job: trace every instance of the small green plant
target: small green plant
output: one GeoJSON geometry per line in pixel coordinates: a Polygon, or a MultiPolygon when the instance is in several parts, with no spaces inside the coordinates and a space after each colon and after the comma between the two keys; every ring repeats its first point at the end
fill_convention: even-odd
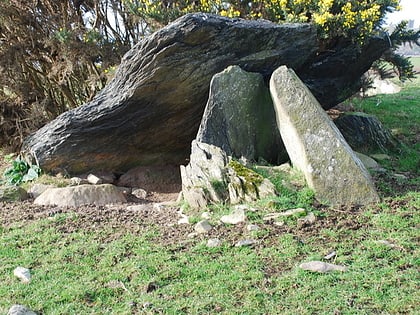
{"type": "Polygon", "coordinates": [[[20,185],[21,183],[31,181],[39,177],[41,173],[41,169],[36,165],[32,165],[27,162],[19,157],[12,161],[12,166],[7,169],[4,173],[4,176],[7,182],[14,185],[20,185]]]}

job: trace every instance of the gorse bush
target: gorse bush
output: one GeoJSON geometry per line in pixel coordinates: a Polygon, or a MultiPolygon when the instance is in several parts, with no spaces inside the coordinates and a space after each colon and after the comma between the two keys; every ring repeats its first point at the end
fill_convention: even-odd
{"type": "Polygon", "coordinates": [[[366,0],[353,0],[349,1],[333,0],[265,0],[260,1],[222,0],[195,0],[173,1],[126,0],[122,2],[129,7],[132,13],[143,19],[164,25],[175,18],[184,14],[198,11],[218,14],[230,17],[240,17],[248,19],[257,19],[262,18],[277,22],[310,22],[315,24],[324,38],[334,38],[338,36],[350,37],[356,40],[363,41],[372,34],[375,28],[380,26],[386,13],[399,9],[399,0],[382,0],[378,1],[366,0]]]}

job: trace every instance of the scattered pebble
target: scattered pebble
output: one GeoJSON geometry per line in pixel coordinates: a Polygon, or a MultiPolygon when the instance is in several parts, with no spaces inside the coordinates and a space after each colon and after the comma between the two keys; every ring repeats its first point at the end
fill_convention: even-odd
{"type": "Polygon", "coordinates": [[[273,225],[278,226],[280,227],[285,225],[285,222],[283,221],[277,221],[273,223],[273,225]]]}
{"type": "Polygon", "coordinates": [[[252,224],[250,224],[246,226],[247,231],[258,231],[260,228],[258,225],[252,224]]]}
{"type": "Polygon", "coordinates": [[[24,283],[29,283],[31,279],[31,277],[30,270],[26,268],[22,267],[16,267],[13,272],[14,275],[18,278],[24,283]]]}
{"type": "Polygon", "coordinates": [[[211,218],[211,216],[210,212],[206,212],[208,211],[204,212],[201,214],[201,218],[206,219],[207,219],[207,220],[211,218]]]}
{"type": "Polygon", "coordinates": [[[222,216],[220,220],[222,222],[226,224],[233,224],[233,225],[241,223],[245,221],[246,219],[246,217],[245,212],[243,208],[236,208],[231,214],[222,216]]]}
{"type": "Polygon", "coordinates": [[[258,243],[256,240],[252,239],[246,239],[238,241],[235,245],[237,247],[252,246],[258,243]]]}
{"type": "Polygon", "coordinates": [[[91,184],[96,185],[102,184],[103,183],[102,179],[93,174],[89,174],[87,177],[87,181],[91,184]]]}
{"type": "Polygon", "coordinates": [[[347,267],[339,265],[332,264],[319,261],[312,261],[310,262],[302,263],[299,267],[304,270],[315,272],[324,273],[334,271],[340,271],[342,272],[347,271],[347,267]]]}
{"type": "Polygon", "coordinates": [[[304,217],[298,219],[298,224],[301,225],[311,225],[316,222],[316,217],[313,212],[311,212],[304,217]]]}
{"type": "Polygon", "coordinates": [[[140,199],[145,199],[147,196],[147,191],[143,189],[139,188],[135,189],[133,189],[131,193],[131,194],[140,199]]]}
{"type": "Polygon", "coordinates": [[[207,233],[213,228],[207,220],[202,220],[195,225],[194,230],[198,233],[202,234],[203,233],[207,233]]]}
{"type": "Polygon", "coordinates": [[[189,224],[189,217],[187,215],[181,214],[181,218],[179,219],[177,223],[179,224],[177,225],[188,224],[189,224]]]}
{"type": "Polygon", "coordinates": [[[334,251],[329,252],[326,256],[325,254],[324,259],[329,260],[334,258],[335,256],[336,258],[336,252],[334,251]]]}
{"type": "Polygon", "coordinates": [[[303,208],[296,208],[294,209],[290,209],[286,211],[280,213],[281,216],[292,216],[298,214],[302,214],[306,212],[307,211],[303,208]]]}
{"type": "Polygon", "coordinates": [[[222,243],[220,239],[216,238],[212,238],[214,239],[209,239],[207,242],[207,247],[219,247],[221,244],[222,243]]]}

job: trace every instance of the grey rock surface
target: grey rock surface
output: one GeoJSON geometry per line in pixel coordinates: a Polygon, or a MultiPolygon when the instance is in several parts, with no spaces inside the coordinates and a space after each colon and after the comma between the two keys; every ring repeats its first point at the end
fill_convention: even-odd
{"type": "Polygon", "coordinates": [[[343,272],[348,270],[348,268],[344,266],[328,263],[327,263],[320,261],[312,261],[304,263],[303,263],[299,265],[300,268],[304,270],[321,273],[325,273],[335,271],[339,271],[343,272]]]}
{"type": "Polygon", "coordinates": [[[207,100],[210,81],[213,75],[232,65],[237,65],[246,71],[255,72],[268,76],[279,66],[285,64],[298,70],[314,55],[317,48],[316,29],[308,24],[277,24],[262,20],[256,21],[226,18],[209,14],[197,13],[183,16],[166,27],[143,39],[124,56],[113,80],[90,102],[61,115],[25,140],[23,150],[27,157],[34,156],[44,171],[66,171],[72,175],[102,170],[122,172],[139,165],[183,164],[188,156],[191,140],[195,138],[207,100]]]}
{"type": "Polygon", "coordinates": [[[383,126],[383,124],[374,116],[359,112],[351,112],[340,116],[339,118],[334,121],[346,140],[353,150],[366,154],[373,153],[386,153],[390,151],[393,151],[398,148],[398,140],[392,136],[391,132],[383,126]]]}
{"type": "Polygon", "coordinates": [[[239,163],[230,159],[223,150],[216,146],[192,140],[190,162],[187,166],[181,166],[181,172],[182,188],[184,199],[192,208],[202,208],[212,203],[227,202],[234,204],[255,201],[261,198],[272,196],[277,194],[274,186],[270,181],[239,163]]]}
{"type": "Polygon", "coordinates": [[[13,305],[8,311],[7,315],[35,315],[37,314],[25,306],[17,304],[15,305],[13,305]]]}
{"type": "Polygon", "coordinates": [[[12,202],[15,201],[22,201],[27,199],[28,198],[28,194],[26,190],[18,186],[6,185],[4,186],[0,186],[0,201],[12,202]]]}
{"type": "Polygon", "coordinates": [[[125,203],[126,199],[123,193],[116,187],[110,184],[103,184],[101,185],[83,185],[60,188],[49,188],[34,200],[34,203],[40,205],[74,206],[78,206],[86,204],[104,205],[111,204],[125,203]]]}
{"type": "Polygon", "coordinates": [[[212,228],[211,224],[206,220],[203,220],[199,222],[194,226],[195,233],[196,232],[200,234],[208,233],[212,228]]]}
{"type": "Polygon", "coordinates": [[[318,200],[330,204],[364,204],[375,203],[380,200],[369,174],[365,167],[347,143],[341,133],[321,107],[318,102],[309,90],[292,70],[283,65],[273,73],[270,82],[270,89],[275,107],[278,126],[284,143],[293,165],[303,172],[309,187],[313,189],[318,200]]]}
{"type": "Polygon", "coordinates": [[[213,76],[210,85],[209,97],[199,129],[196,140],[220,147],[227,155],[237,158],[244,157],[248,160],[257,160],[261,158],[273,164],[277,164],[288,159],[286,151],[282,143],[281,137],[276,124],[274,109],[269,90],[265,83],[261,74],[243,71],[239,66],[232,66],[213,76]]]}
{"type": "Polygon", "coordinates": [[[245,212],[243,208],[235,208],[230,214],[222,216],[220,219],[220,221],[226,224],[231,224],[233,225],[245,222],[246,220],[246,216],[245,212]]]}

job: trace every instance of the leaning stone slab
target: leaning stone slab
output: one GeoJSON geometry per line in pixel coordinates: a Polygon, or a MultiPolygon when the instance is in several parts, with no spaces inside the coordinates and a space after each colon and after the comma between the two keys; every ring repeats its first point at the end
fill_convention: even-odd
{"type": "Polygon", "coordinates": [[[42,205],[71,206],[78,206],[86,204],[105,205],[110,204],[125,203],[126,199],[124,195],[116,186],[109,184],[105,184],[101,185],[84,185],[60,188],[49,188],[33,201],[35,204],[42,205]]]}
{"type": "Polygon", "coordinates": [[[309,187],[313,188],[318,199],[329,204],[366,204],[378,202],[379,198],[368,172],[360,160],[354,153],[340,132],[308,89],[297,76],[294,71],[282,65],[273,74],[270,81],[270,89],[274,104],[277,118],[277,123],[284,143],[293,165],[303,172],[309,187]]]}

